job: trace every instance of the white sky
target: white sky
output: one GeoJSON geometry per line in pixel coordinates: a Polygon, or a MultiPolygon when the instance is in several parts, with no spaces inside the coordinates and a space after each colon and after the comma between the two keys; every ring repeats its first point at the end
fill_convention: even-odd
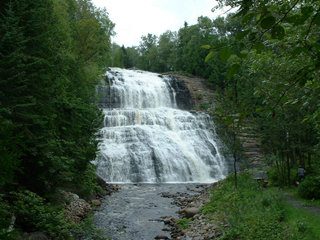
{"type": "Polygon", "coordinates": [[[125,47],[138,46],[141,40],[141,36],[145,36],[149,33],[159,36],[167,30],[177,31],[184,26],[185,20],[189,26],[197,23],[197,18],[200,16],[207,16],[212,19],[218,17],[218,12],[212,13],[211,9],[217,4],[216,0],[92,0],[94,5],[101,8],[105,7],[109,14],[110,19],[115,25],[116,36],[111,39],[121,46],[124,45],[125,47]]]}

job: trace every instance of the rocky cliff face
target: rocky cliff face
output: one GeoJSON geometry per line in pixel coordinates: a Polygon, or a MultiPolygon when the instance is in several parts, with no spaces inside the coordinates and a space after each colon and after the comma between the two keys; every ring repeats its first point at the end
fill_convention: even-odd
{"type": "Polygon", "coordinates": [[[171,76],[173,78],[183,82],[182,85],[186,88],[187,88],[189,93],[188,97],[190,97],[189,101],[191,102],[192,109],[195,110],[207,110],[205,109],[214,107],[215,103],[214,96],[214,92],[213,90],[208,88],[205,79],[194,77],[189,77],[185,76],[175,73],[169,73],[165,75],[167,75],[171,76]]]}
{"type": "Polygon", "coordinates": [[[179,79],[174,76],[170,76],[170,80],[172,80],[167,84],[171,84],[169,85],[174,89],[170,92],[175,92],[176,96],[175,96],[178,108],[182,110],[191,110],[193,107],[193,103],[191,95],[189,89],[186,85],[184,81],[181,79],[179,79]]]}

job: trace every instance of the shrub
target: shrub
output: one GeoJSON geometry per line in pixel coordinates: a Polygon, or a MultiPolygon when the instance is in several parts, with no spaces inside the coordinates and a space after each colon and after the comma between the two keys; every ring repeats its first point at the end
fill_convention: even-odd
{"type": "MultiPolygon", "coordinates": [[[[288,173],[287,168],[282,169],[282,170],[278,171],[278,170],[275,166],[271,168],[267,172],[270,185],[280,187],[287,186],[288,184],[288,173]]],[[[294,167],[290,169],[290,175],[291,183],[288,185],[294,185],[294,183],[297,179],[298,181],[298,176],[297,172],[298,166],[294,166],[294,167]]]]}
{"type": "Polygon", "coordinates": [[[73,185],[77,187],[76,188],[71,190],[73,191],[82,198],[86,199],[87,198],[91,195],[95,193],[103,193],[103,191],[101,187],[97,185],[97,176],[95,170],[95,166],[91,164],[88,164],[88,165],[85,172],[79,173],[75,175],[75,182],[78,183],[73,185]]]}
{"type": "Polygon", "coordinates": [[[63,211],[57,211],[57,208],[52,207],[50,204],[46,203],[44,199],[37,195],[37,194],[27,190],[15,193],[11,193],[14,199],[14,210],[17,217],[17,224],[21,227],[23,231],[42,231],[46,234],[57,239],[71,239],[70,232],[72,228],[72,224],[66,222],[63,218],[63,211]]]}
{"type": "Polygon", "coordinates": [[[298,193],[301,197],[308,199],[320,199],[320,176],[309,176],[299,184],[298,193]]]}
{"type": "Polygon", "coordinates": [[[13,230],[14,229],[9,229],[11,224],[11,222],[10,218],[12,214],[9,210],[9,206],[7,202],[3,200],[2,196],[0,194],[0,239],[11,240],[12,240],[16,239],[17,231],[13,230]]]}
{"type": "Polygon", "coordinates": [[[205,110],[211,107],[210,103],[203,103],[200,105],[200,109],[202,110],[205,110]]]}
{"type": "Polygon", "coordinates": [[[268,169],[267,173],[270,185],[275,186],[281,187],[284,186],[284,180],[285,176],[283,174],[282,175],[280,170],[280,174],[277,168],[275,167],[272,168],[268,169]]]}
{"type": "Polygon", "coordinates": [[[106,239],[101,231],[95,229],[89,214],[89,216],[78,224],[74,223],[71,223],[64,219],[65,215],[63,209],[65,208],[61,205],[53,205],[46,203],[45,199],[30,191],[26,190],[25,191],[15,192],[11,193],[13,200],[15,214],[17,219],[16,224],[23,231],[29,232],[40,231],[48,235],[52,239],[58,240],[79,239],[85,237],[85,239],[90,240],[106,239]]]}

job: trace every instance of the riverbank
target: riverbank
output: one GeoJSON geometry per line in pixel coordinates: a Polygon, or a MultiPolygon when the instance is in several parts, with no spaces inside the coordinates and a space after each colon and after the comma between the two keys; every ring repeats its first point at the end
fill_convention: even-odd
{"type": "Polygon", "coordinates": [[[179,210],[179,220],[171,230],[171,239],[180,240],[198,240],[213,239],[220,237],[219,239],[289,239],[293,240],[298,239],[320,239],[320,232],[318,227],[320,223],[319,210],[320,212],[319,200],[301,200],[296,197],[297,193],[297,189],[281,189],[273,187],[262,187],[252,178],[251,174],[239,175],[238,189],[234,187],[233,177],[231,175],[224,180],[203,189],[198,196],[192,196],[184,201],[179,210]],[[200,212],[191,217],[186,215],[186,210],[194,207],[200,207],[200,212]]]}

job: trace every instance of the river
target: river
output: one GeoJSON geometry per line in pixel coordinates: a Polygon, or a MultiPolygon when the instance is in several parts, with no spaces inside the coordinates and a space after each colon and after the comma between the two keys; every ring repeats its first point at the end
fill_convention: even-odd
{"type": "Polygon", "coordinates": [[[107,234],[107,239],[118,240],[148,240],[155,239],[156,236],[167,236],[170,240],[170,232],[165,230],[171,229],[169,225],[164,224],[164,220],[167,220],[173,217],[179,218],[178,210],[180,209],[176,205],[172,204],[173,200],[172,196],[177,197],[175,199],[184,198],[186,194],[192,195],[197,194],[203,185],[195,184],[121,184],[119,191],[105,197],[101,205],[95,213],[95,223],[96,227],[103,230],[107,234]]]}

